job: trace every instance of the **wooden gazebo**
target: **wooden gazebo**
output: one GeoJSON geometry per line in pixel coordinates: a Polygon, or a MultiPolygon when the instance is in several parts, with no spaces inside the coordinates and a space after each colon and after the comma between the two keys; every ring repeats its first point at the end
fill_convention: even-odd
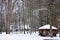
{"type": "MultiPolygon", "coordinates": [[[[45,25],[41,27],[39,27],[39,35],[44,36],[49,36],[50,34],[50,25],[48,24],[49,25],[45,25]]],[[[56,36],[56,35],[58,32],[57,28],[53,26],[52,27],[52,36],[56,36]]]]}

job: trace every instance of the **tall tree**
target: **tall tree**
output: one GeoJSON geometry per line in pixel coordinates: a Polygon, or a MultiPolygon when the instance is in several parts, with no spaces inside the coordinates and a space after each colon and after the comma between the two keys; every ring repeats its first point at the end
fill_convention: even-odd
{"type": "Polygon", "coordinates": [[[56,9],[55,0],[46,0],[48,1],[47,5],[48,3],[48,9],[50,16],[50,31],[51,35],[49,36],[52,36],[52,24],[54,27],[55,22],[54,24],[54,19],[55,17],[56,19],[55,14],[56,9]]]}
{"type": "Polygon", "coordinates": [[[2,6],[3,8],[2,4],[2,0],[0,0],[0,34],[2,31],[2,6]]]}

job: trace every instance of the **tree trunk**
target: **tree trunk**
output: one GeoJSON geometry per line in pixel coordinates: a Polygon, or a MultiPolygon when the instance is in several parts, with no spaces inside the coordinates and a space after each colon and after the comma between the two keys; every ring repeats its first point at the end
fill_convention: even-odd
{"type": "Polygon", "coordinates": [[[7,5],[7,9],[6,20],[6,33],[9,34],[10,32],[10,27],[12,14],[12,0],[5,0],[8,1],[6,7],[7,5]]]}

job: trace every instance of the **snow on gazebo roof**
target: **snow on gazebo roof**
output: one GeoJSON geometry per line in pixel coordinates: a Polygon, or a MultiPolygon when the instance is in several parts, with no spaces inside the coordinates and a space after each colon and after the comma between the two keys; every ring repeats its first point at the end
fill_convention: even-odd
{"type": "MultiPolygon", "coordinates": [[[[50,25],[48,24],[49,25],[45,25],[39,28],[40,29],[50,29],[50,25]]],[[[58,29],[56,27],[52,26],[52,29],[58,29]]]]}

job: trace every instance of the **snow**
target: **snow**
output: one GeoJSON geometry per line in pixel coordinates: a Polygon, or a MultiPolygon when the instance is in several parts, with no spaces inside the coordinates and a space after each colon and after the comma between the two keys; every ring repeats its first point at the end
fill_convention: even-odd
{"type": "Polygon", "coordinates": [[[35,9],[34,11],[39,10],[37,11],[42,10],[47,10],[49,9],[43,7],[39,9],[35,9]]]}
{"type": "Polygon", "coordinates": [[[29,32],[28,34],[6,34],[5,32],[1,34],[0,35],[0,40],[38,40],[51,39],[55,39],[53,40],[58,39],[60,39],[59,37],[43,37],[38,35],[38,32],[36,33],[33,32],[30,36],[29,32]]]}
{"type": "MultiPolygon", "coordinates": [[[[48,24],[49,25],[45,25],[39,28],[40,29],[50,29],[50,25],[48,24]]],[[[56,27],[52,26],[52,29],[58,29],[56,27]]]]}

